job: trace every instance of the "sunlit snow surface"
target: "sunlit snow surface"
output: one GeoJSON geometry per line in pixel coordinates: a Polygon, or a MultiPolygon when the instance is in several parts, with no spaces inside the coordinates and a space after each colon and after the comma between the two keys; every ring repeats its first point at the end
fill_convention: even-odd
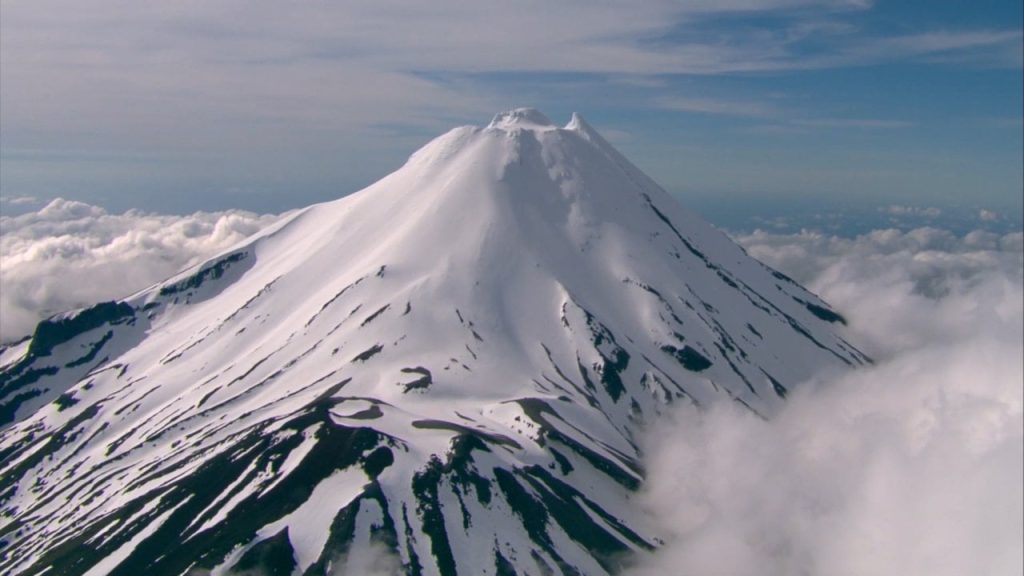
{"type": "Polygon", "coordinates": [[[659,539],[630,503],[643,478],[637,444],[640,425],[675,401],[701,404],[726,396],[764,416],[774,413],[789,387],[821,371],[859,365],[868,360],[833,330],[842,319],[817,297],[749,257],[727,237],[681,207],[576,116],[562,129],[531,109],[499,114],[489,126],[456,128],[417,151],[401,169],[355,195],[298,211],[213,259],[122,301],[43,322],[34,340],[4,352],[0,376],[0,498],[2,509],[0,573],[84,573],[94,567],[125,574],[229,573],[262,566],[322,575],[355,547],[381,545],[395,553],[410,574],[558,573],[595,575],[615,570],[631,551],[656,547],[659,539]]]}

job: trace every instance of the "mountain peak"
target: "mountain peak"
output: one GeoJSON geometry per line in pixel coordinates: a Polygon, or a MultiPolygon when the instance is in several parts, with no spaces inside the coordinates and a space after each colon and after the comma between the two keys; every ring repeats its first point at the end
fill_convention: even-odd
{"type": "Polygon", "coordinates": [[[487,129],[458,127],[421,148],[403,167],[359,193],[293,212],[262,232],[191,269],[128,298],[49,318],[38,326],[32,339],[0,353],[0,573],[232,574],[242,572],[325,574],[343,557],[385,547],[410,575],[537,573],[605,576],[620,572],[631,551],[652,549],[661,543],[630,500],[645,479],[638,433],[676,401],[702,406],[727,398],[765,416],[780,408],[788,390],[819,371],[868,361],[835,331],[842,318],[813,294],[753,259],[724,235],[689,212],[575,115],[563,130],[534,109],[500,113],[487,129]]]}
{"type": "Polygon", "coordinates": [[[498,113],[489,124],[488,128],[503,128],[507,129],[512,128],[553,128],[554,125],[550,119],[541,112],[533,108],[518,108],[498,113]]]}
{"type": "Polygon", "coordinates": [[[590,126],[579,113],[573,111],[570,121],[565,127],[566,130],[583,131],[590,131],[594,130],[590,126]]]}

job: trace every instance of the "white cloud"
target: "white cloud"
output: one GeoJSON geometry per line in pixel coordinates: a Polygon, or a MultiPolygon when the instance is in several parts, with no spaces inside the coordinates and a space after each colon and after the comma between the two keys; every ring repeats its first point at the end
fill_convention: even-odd
{"type": "Polygon", "coordinates": [[[14,206],[24,206],[38,204],[39,200],[32,196],[20,196],[8,197],[4,196],[0,198],[0,204],[8,204],[14,206]]]}
{"type": "Polygon", "coordinates": [[[997,212],[985,209],[981,209],[978,214],[978,218],[982,221],[989,222],[1000,220],[1000,216],[997,212]]]}
{"type": "Polygon", "coordinates": [[[346,553],[334,559],[328,568],[328,573],[332,576],[356,575],[367,576],[395,576],[402,573],[402,567],[400,558],[382,543],[376,540],[371,540],[367,545],[355,546],[346,553]]]}
{"type": "Polygon", "coordinates": [[[930,218],[941,216],[942,210],[936,207],[905,206],[901,205],[890,205],[886,207],[881,207],[877,210],[896,216],[908,215],[915,216],[924,216],[930,218]]]}
{"type": "Polygon", "coordinates": [[[781,413],[767,423],[726,404],[703,413],[685,412],[654,430],[649,439],[649,485],[643,500],[667,538],[667,546],[635,567],[634,574],[717,574],[894,575],[1020,574],[1024,568],[1024,442],[1022,342],[1022,235],[976,232],[960,237],[932,229],[878,231],[850,240],[809,233],[776,235],[760,232],[739,238],[749,252],[812,287],[851,320],[849,338],[875,354],[877,366],[844,374],[826,375],[798,389],[781,413]]]}
{"type": "Polygon", "coordinates": [[[1022,268],[1021,232],[999,236],[982,230],[960,237],[936,228],[919,228],[908,232],[877,230],[854,239],[836,237],[808,231],[795,235],[777,235],[759,231],[738,238],[752,256],[791,275],[850,316],[854,339],[872,355],[884,358],[905,350],[928,345],[943,337],[954,341],[987,331],[990,321],[1003,323],[1002,315],[1014,313],[1014,295],[1020,291],[1022,268]]]}
{"type": "Polygon", "coordinates": [[[50,314],[101,301],[123,297],[163,279],[245,238],[278,218],[241,211],[199,212],[185,216],[171,216],[132,211],[122,214],[108,214],[103,208],[57,198],[36,212],[14,217],[0,217],[0,341],[9,341],[29,334],[39,320],[50,314]]]}

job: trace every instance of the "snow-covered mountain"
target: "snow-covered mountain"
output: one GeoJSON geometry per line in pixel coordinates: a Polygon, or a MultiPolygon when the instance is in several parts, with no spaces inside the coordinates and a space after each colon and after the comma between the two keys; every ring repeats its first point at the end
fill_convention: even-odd
{"type": "Polygon", "coordinates": [[[562,129],[532,109],[500,113],[487,127],[458,127],[417,151],[402,168],[354,195],[301,210],[205,263],[131,297],[54,317],[40,324],[32,339],[2,351],[0,365],[0,572],[7,574],[333,574],[371,551],[390,550],[407,574],[612,574],[632,551],[655,548],[659,541],[630,503],[644,479],[636,438],[642,425],[674,402],[704,403],[727,396],[763,415],[773,413],[790,387],[824,367],[862,364],[868,360],[833,330],[842,319],[814,295],[751,258],[727,237],[687,211],[609,145],[577,115],[562,129]]]}

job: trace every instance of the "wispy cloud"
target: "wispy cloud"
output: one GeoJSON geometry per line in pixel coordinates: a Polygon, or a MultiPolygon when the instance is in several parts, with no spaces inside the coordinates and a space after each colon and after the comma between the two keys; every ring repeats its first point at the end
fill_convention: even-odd
{"type": "Polygon", "coordinates": [[[879,211],[895,216],[922,216],[930,218],[938,217],[942,214],[942,210],[936,207],[907,206],[903,205],[891,205],[878,208],[879,211]]]}
{"type": "Polygon", "coordinates": [[[742,101],[723,99],[701,98],[692,98],[668,96],[656,99],[655,104],[662,109],[701,114],[755,117],[769,117],[781,114],[779,109],[765,103],[754,101],[742,101]]]}
{"type": "Polygon", "coordinates": [[[312,185],[324,189],[344,178],[363,183],[393,167],[400,156],[451,125],[479,122],[511,104],[589,106],[620,115],[642,103],[693,114],[788,124],[787,131],[834,129],[892,129],[906,122],[867,110],[812,102],[799,114],[787,113],[778,102],[753,97],[732,81],[738,78],[789,78],[813,70],[947,59],[953,67],[1006,65],[1006,54],[1020,51],[1020,29],[917,28],[897,36],[864,29],[861,17],[876,8],[870,2],[817,0],[769,0],[609,2],[531,0],[514,4],[448,0],[426,4],[366,1],[323,3],[220,0],[145,5],[125,0],[0,2],[0,62],[5,188],[39,195],[75,194],[80,175],[96,179],[98,188],[120,178],[127,186],[154,173],[129,164],[139,155],[158,159],[164,184],[190,176],[202,187],[213,181],[222,188],[281,179],[272,186],[287,187],[290,179],[323,177],[312,185]],[[66,182],[58,175],[73,173],[61,154],[83,164],[66,182]],[[28,161],[16,153],[39,148],[48,153],[28,161]],[[573,92],[558,89],[568,79],[579,85],[573,92]],[[693,91],[679,92],[679,83],[692,83],[693,91]],[[534,85],[522,81],[523,77],[540,78],[534,85]],[[841,115],[859,109],[854,119],[841,115]],[[54,178],[55,187],[38,183],[54,178]]]}
{"type": "Polygon", "coordinates": [[[890,56],[903,57],[913,55],[938,55],[946,53],[1003,47],[1020,46],[1022,41],[1022,30],[969,30],[967,31],[937,31],[877,39],[873,44],[877,55],[890,54],[890,56]]]}
{"type": "MultiPolygon", "coordinates": [[[[282,5],[265,1],[243,5],[230,1],[176,4],[154,8],[116,0],[77,2],[4,3],[2,25],[5,120],[15,134],[28,129],[91,130],[97,117],[106,122],[117,116],[121,130],[166,129],[165,135],[191,129],[201,140],[213,138],[201,126],[239,122],[364,126],[391,116],[394,121],[430,123],[452,115],[464,116],[495,108],[497,97],[486,92],[467,93],[419,73],[537,72],[629,75],[636,82],[656,82],[656,75],[759,72],[847,66],[957,53],[1020,46],[1020,30],[948,30],[890,37],[862,37],[839,20],[844,10],[864,10],[869,2],[779,1],[600,3],[578,1],[505,6],[454,0],[422,6],[373,2],[282,5]],[[783,25],[742,35],[725,25],[705,26],[709,18],[753,14],[785,15],[783,25]],[[196,119],[179,128],[183,117],[196,119]]],[[[674,105],[711,114],[764,115],[759,103],[718,103],[697,99],[677,99],[674,105]]]]}
{"type": "Polygon", "coordinates": [[[825,117],[811,118],[803,117],[803,112],[780,104],[778,98],[767,97],[763,100],[738,100],[729,98],[691,97],[673,95],[654,98],[653,105],[664,110],[702,115],[738,117],[772,122],[769,124],[760,124],[747,128],[768,133],[799,133],[814,129],[895,129],[913,127],[914,123],[906,120],[888,119],[825,117]]]}
{"type": "Polygon", "coordinates": [[[32,196],[13,196],[15,197],[0,196],[0,204],[8,204],[12,206],[26,206],[40,203],[38,199],[32,196]]]}
{"type": "Polygon", "coordinates": [[[811,128],[830,128],[853,129],[887,129],[906,128],[915,125],[911,122],[903,120],[881,119],[855,118],[816,118],[812,119],[795,119],[791,121],[794,125],[811,128]]]}
{"type": "Polygon", "coordinates": [[[1024,127],[1024,117],[1020,116],[1014,117],[992,117],[981,119],[980,122],[990,126],[1020,130],[1024,127]]]}

